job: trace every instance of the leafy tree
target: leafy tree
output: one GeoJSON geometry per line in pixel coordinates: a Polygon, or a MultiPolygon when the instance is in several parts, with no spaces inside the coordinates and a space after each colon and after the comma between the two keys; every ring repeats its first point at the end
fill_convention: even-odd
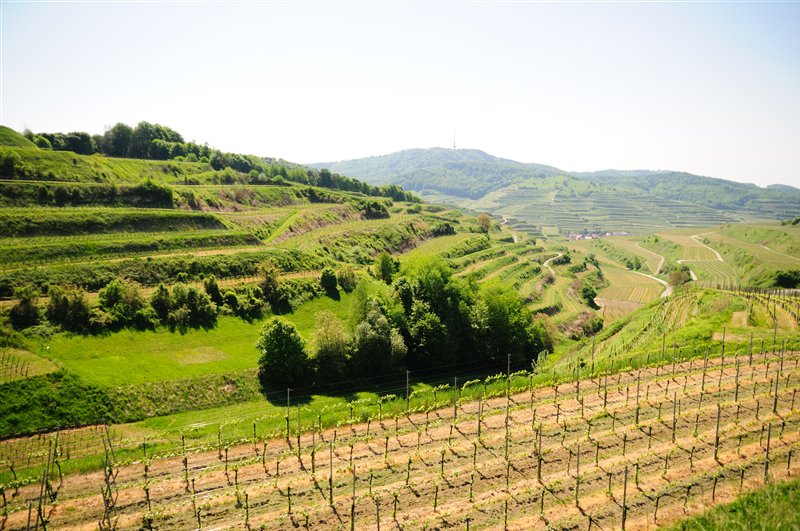
{"type": "Polygon", "coordinates": [[[102,289],[99,292],[100,311],[108,315],[99,315],[95,314],[94,321],[100,323],[104,326],[125,326],[133,323],[137,314],[145,305],[138,286],[130,281],[122,281],[118,279],[114,279],[102,289]]]}
{"type": "Polygon", "coordinates": [[[370,376],[388,373],[395,369],[407,351],[404,341],[398,330],[392,326],[387,318],[382,312],[377,301],[373,299],[369,301],[365,319],[356,327],[354,339],[353,362],[356,369],[361,375],[370,376]]]}
{"type": "Polygon", "coordinates": [[[413,353],[416,363],[427,367],[446,364],[452,361],[451,357],[446,354],[453,352],[448,347],[448,329],[442,322],[438,315],[432,312],[429,304],[420,300],[415,300],[412,306],[409,322],[409,330],[411,341],[408,349],[413,353]]]}
{"type": "Polygon", "coordinates": [[[350,341],[342,321],[332,312],[322,311],[316,316],[315,346],[313,359],[316,373],[321,382],[336,382],[344,379],[349,361],[350,347],[350,341]]]}
{"type": "Polygon", "coordinates": [[[587,304],[590,308],[597,309],[598,307],[594,300],[597,295],[597,293],[594,287],[587,283],[584,283],[581,288],[581,297],[587,304]]]}
{"type": "Polygon", "coordinates": [[[488,234],[489,230],[491,227],[491,217],[484,213],[478,214],[477,221],[478,225],[481,231],[488,234]]]}
{"type": "Polygon", "coordinates": [[[338,292],[337,287],[337,277],[333,269],[329,267],[326,267],[322,270],[320,282],[323,289],[330,295],[334,295],[338,292]]]}
{"type": "Polygon", "coordinates": [[[690,281],[691,279],[691,274],[689,268],[685,264],[681,264],[673,269],[669,272],[668,278],[668,282],[674,286],[678,286],[690,281]]]}
{"type": "Polygon", "coordinates": [[[130,126],[122,123],[117,123],[104,134],[104,147],[108,155],[116,157],[123,157],[128,156],[133,130],[130,126]]]}
{"type": "Polygon", "coordinates": [[[204,279],[204,287],[205,291],[213,302],[219,306],[223,305],[223,298],[216,278],[213,274],[204,279]]]}
{"type": "Polygon", "coordinates": [[[15,289],[14,296],[18,301],[9,312],[9,319],[12,325],[15,329],[20,330],[38,324],[40,317],[40,311],[37,304],[38,292],[35,287],[28,285],[15,289]]]}
{"type": "Polygon", "coordinates": [[[793,270],[783,270],[775,272],[773,279],[773,286],[792,289],[800,286],[800,270],[795,269],[793,270]]]}
{"type": "Polygon", "coordinates": [[[260,357],[258,361],[259,373],[259,378],[264,387],[287,387],[299,384],[305,377],[309,361],[308,354],[304,343],[293,324],[279,317],[273,317],[266,322],[262,329],[256,345],[260,353],[260,357]]]}
{"type": "Polygon", "coordinates": [[[259,267],[259,271],[262,277],[260,285],[265,301],[273,305],[280,305],[286,302],[286,298],[281,288],[279,277],[281,270],[274,261],[269,260],[262,263],[259,267]]]}
{"type": "Polygon", "coordinates": [[[164,283],[159,283],[155,290],[151,296],[150,301],[151,306],[162,323],[166,323],[169,315],[170,310],[172,307],[172,298],[168,288],[164,283]]]}
{"type": "Polygon", "coordinates": [[[375,261],[376,273],[378,278],[382,280],[387,284],[391,284],[396,268],[395,260],[385,250],[378,255],[375,261]]]}
{"type": "Polygon", "coordinates": [[[519,296],[509,288],[498,283],[493,283],[482,286],[472,310],[471,321],[477,348],[484,358],[499,362],[504,361],[509,353],[513,362],[529,364],[539,352],[550,349],[549,340],[542,326],[533,322],[529,313],[525,311],[519,296]]]}
{"type": "Polygon", "coordinates": [[[85,292],[79,288],[69,288],[51,287],[48,294],[50,298],[46,311],[46,316],[51,323],[60,325],[66,330],[77,332],[82,332],[86,330],[89,324],[90,308],[85,292]]]}
{"type": "Polygon", "coordinates": [[[337,276],[338,285],[346,292],[352,292],[355,288],[357,284],[357,280],[354,272],[352,268],[348,267],[344,267],[338,271],[337,276]]]}

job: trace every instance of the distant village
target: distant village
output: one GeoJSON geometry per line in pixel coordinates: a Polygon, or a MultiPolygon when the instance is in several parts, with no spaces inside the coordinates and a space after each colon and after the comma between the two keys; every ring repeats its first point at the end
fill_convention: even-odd
{"type": "Polygon", "coordinates": [[[631,233],[624,231],[617,231],[613,232],[600,232],[586,233],[588,232],[580,233],[570,233],[567,238],[571,241],[584,240],[590,240],[599,238],[603,237],[620,236],[629,236],[631,233]]]}

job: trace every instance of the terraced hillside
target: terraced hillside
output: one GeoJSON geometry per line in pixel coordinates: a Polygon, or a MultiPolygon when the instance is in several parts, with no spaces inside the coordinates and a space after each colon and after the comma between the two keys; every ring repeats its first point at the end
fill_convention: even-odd
{"type": "Polygon", "coordinates": [[[710,226],[730,222],[751,221],[755,219],[791,219],[800,213],[800,191],[791,187],[761,187],[673,171],[606,171],[583,173],[572,173],[539,164],[526,164],[498,158],[476,150],[454,150],[434,148],[426,150],[408,150],[383,156],[314,165],[319,168],[327,167],[374,183],[395,182],[420,193],[428,200],[501,215],[538,233],[545,227],[555,228],[562,237],[572,233],[623,232],[646,235],[660,230],[710,226]]]}

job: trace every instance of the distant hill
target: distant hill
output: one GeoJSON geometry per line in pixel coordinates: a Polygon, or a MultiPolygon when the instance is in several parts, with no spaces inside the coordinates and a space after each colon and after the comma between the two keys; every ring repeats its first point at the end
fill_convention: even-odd
{"type": "Polygon", "coordinates": [[[466,149],[455,150],[443,148],[425,149],[410,149],[387,155],[337,162],[311,164],[317,169],[325,168],[347,175],[359,175],[361,179],[371,183],[392,184],[406,183],[403,187],[420,191],[426,190],[473,199],[477,199],[491,191],[531,177],[547,177],[566,174],[562,169],[538,164],[527,164],[492,156],[480,150],[466,149]]]}
{"type": "Polygon", "coordinates": [[[651,232],[656,229],[701,226],[753,218],[785,219],[800,215],[800,189],[785,185],[763,187],[675,171],[629,170],[606,170],[594,172],[569,172],[547,165],[525,163],[499,158],[478,150],[459,150],[434,148],[406,150],[386,155],[346,161],[311,164],[317,168],[325,168],[376,184],[394,183],[420,193],[427,198],[491,212],[541,227],[557,227],[560,232],[607,231],[651,232]]]}

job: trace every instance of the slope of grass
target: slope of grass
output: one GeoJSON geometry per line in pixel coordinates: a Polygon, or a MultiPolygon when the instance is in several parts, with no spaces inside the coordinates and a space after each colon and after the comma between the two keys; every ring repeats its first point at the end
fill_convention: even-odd
{"type": "MultiPolygon", "coordinates": [[[[140,331],[128,329],[102,335],[79,335],[63,333],[53,336],[41,347],[43,355],[47,355],[89,384],[110,387],[187,378],[209,374],[218,374],[256,367],[258,355],[255,343],[266,318],[249,322],[230,316],[219,317],[216,328],[191,330],[183,334],[161,328],[154,331],[140,331]]],[[[316,316],[321,311],[332,312],[345,322],[349,321],[355,295],[340,292],[340,300],[324,297],[308,302],[284,317],[294,323],[301,335],[308,341],[312,341],[316,316]]],[[[368,289],[372,291],[380,288],[378,283],[372,283],[368,289]]]]}
{"type": "Polygon", "coordinates": [[[5,126],[0,125],[0,145],[4,146],[28,148],[36,148],[35,144],[23,136],[12,129],[5,126]]]}
{"type": "Polygon", "coordinates": [[[748,493],[731,503],[720,505],[710,509],[701,515],[680,522],[668,529],[672,530],[693,531],[730,530],[734,529],[793,530],[800,529],[800,514],[797,509],[800,505],[800,479],[795,479],[787,482],[771,484],[753,492],[748,493]]]}

